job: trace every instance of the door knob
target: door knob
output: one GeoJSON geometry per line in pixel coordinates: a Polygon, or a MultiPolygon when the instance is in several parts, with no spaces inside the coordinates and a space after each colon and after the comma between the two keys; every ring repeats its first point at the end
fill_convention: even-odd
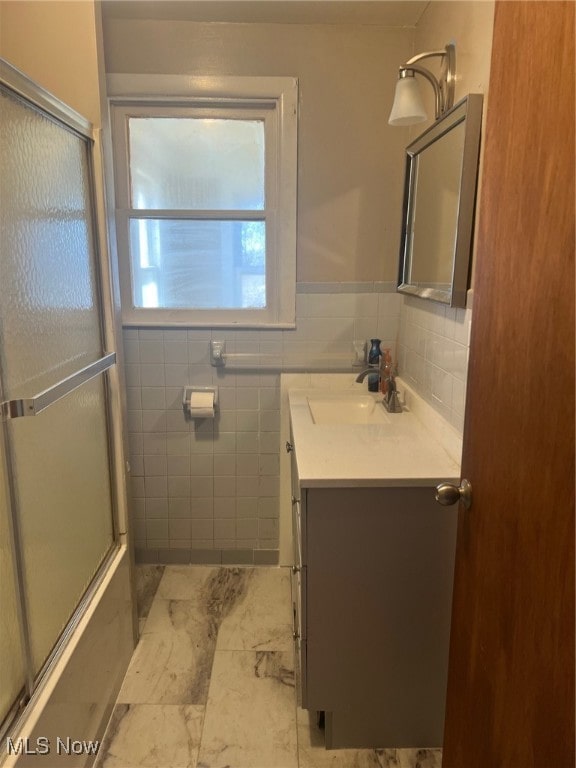
{"type": "Polygon", "coordinates": [[[435,498],[437,502],[445,506],[449,506],[462,501],[466,509],[470,509],[472,502],[472,487],[470,483],[467,479],[462,479],[460,486],[449,483],[442,483],[437,486],[435,498]]]}

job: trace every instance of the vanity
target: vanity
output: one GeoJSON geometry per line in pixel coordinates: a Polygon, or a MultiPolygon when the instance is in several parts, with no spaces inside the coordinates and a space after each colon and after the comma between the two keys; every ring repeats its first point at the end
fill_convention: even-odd
{"type": "MultiPolygon", "coordinates": [[[[382,395],[369,393],[352,378],[338,390],[289,389],[290,437],[286,447],[291,459],[293,546],[292,591],[298,700],[301,707],[324,714],[326,748],[361,747],[437,747],[442,746],[448,658],[457,513],[457,507],[440,507],[435,501],[434,487],[441,481],[459,481],[460,466],[442,440],[442,429],[430,431],[411,409],[398,414],[387,413],[380,402],[382,395]]],[[[408,407],[423,404],[406,395],[408,407]]],[[[408,391],[400,379],[398,388],[408,391]]]]}

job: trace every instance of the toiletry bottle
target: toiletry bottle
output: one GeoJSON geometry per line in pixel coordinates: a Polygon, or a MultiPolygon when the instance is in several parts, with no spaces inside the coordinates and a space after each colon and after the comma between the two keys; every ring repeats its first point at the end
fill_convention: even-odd
{"type": "Polygon", "coordinates": [[[379,379],[379,374],[376,372],[368,374],[367,383],[367,388],[369,392],[373,392],[378,393],[380,384],[379,379]]]}
{"type": "Polygon", "coordinates": [[[388,380],[392,373],[392,359],[390,349],[386,348],[383,353],[383,357],[381,369],[380,390],[386,396],[388,389],[388,380]]]}
{"type": "Polygon", "coordinates": [[[382,353],[380,347],[381,339],[371,339],[370,342],[371,345],[368,354],[368,365],[378,365],[380,357],[382,353]]]}
{"type": "Polygon", "coordinates": [[[380,385],[380,373],[381,357],[382,353],[380,347],[381,339],[371,339],[368,354],[368,364],[374,367],[374,374],[369,374],[367,384],[369,392],[378,392],[380,385]]]}

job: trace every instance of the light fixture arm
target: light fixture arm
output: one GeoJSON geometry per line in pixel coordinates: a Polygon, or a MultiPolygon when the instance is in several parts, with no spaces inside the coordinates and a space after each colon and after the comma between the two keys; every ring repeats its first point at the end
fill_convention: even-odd
{"type": "Polygon", "coordinates": [[[453,106],[454,100],[455,68],[455,45],[450,43],[445,46],[445,50],[428,52],[416,55],[406,62],[399,70],[399,77],[413,76],[413,73],[418,73],[427,79],[433,87],[435,96],[435,115],[436,119],[453,106]],[[440,77],[436,78],[429,70],[424,67],[415,65],[424,59],[439,56],[442,60],[442,66],[440,77]]]}
{"type": "Polygon", "coordinates": [[[433,87],[435,96],[435,114],[437,120],[444,110],[442,108],[442,97],[438,81],[435,76],[424,67],[414,66],[409,67],[405,66],[399,68],[399,77],[404,78],[410,76],[414,76],[415,72],[425,77],[433,87]]]}

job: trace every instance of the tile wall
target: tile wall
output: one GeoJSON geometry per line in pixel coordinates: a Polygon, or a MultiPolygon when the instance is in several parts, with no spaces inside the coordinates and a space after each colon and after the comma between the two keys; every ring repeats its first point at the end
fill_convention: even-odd
{"type": "Polygon", "coordinates": [[[463,430],[472,309],[472,290],[468,290],[467,309],[454,309],[441,304],[407,296],[403,297],[398,342],[398,364],[400,374],[461,434],[463,430]]]}
{"type": "Polygon", "coordinates": [[[204,330],[131,328],[124,331],[132,493],[132,516],[138,562],[190,563],[274,563],[278,561],[279,525],[280,373],[287,370],[351,370],[353,340],[380,337],[384,345],[396,349],[402,300],[390,283],[299,283],[297,291],[296,330],[204,330]],[[184,386],[218,384],[220,407],[215,420],[187,422],[181,407],[184,386]],[[225,340],[229,363],[221,370],[209,364],[209,340],[225,340]],[[232,360],[233,353],[244,355],[232,360]]]}

